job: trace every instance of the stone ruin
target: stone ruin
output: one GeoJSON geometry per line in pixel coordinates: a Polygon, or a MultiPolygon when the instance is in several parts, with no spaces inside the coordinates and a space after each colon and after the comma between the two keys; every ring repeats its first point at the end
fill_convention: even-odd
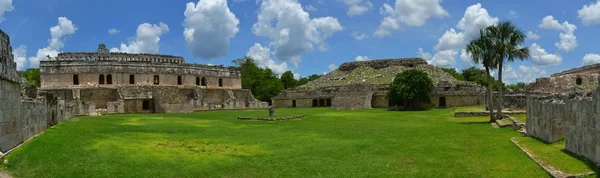
{"type": "Polygon", "coordinates": [[[449,74],[434,66],[428,64],[426,60],[418,58],[406,58],[402,59],[387,59],[364,61],[350,62],[342,64],[339,68],[319,78],[304,85],[295,88],[282,91],[278,96],[271,99],[275,107],[297,107],[301,108],[318,107],[329,107],[341,109],[384,108],[390,107],[389,101],[385,98],[390,84],[398,73],[410,69],[418,69],[427,73],[433,79],[435,88],[432,97],[435,107],[449,107],[473,105],[477,105],[483,103],[483,93],[486,91],[476,83],[470,82],[460,81],[454,78],[449,74]]]}
{"type": "Polygon", "coordinates": [[[241,74],[237,69],[220,66],[215,66],[195,64],[187,64],[182,57],[166,55],[116,53],[108,52],[104,44],[100,44],[96,52],[61,53],[52,61],[44,61],[40,62],[41,86],[40,90],[58,96],[62,101],[74,103],[79,109],[77,114],[84,115],[102,113],[185,113],[197,110],[266,108],[268,103],[256,100],[249,90],[241,89],[241,74]]]}

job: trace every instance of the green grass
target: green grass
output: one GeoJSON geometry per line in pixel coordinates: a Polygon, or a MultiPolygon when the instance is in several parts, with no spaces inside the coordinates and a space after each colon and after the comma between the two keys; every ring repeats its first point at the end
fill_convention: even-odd
{"type": "Polygon", "coordinates": [[[513,114],[515,115],[511,115],[511,116],[524,123],[526,123],[527,118],[526,115],[527,114],[513,114]]]}
{"type": "Polygon", "coordinates": [[[315,177],[549,177],[539,166],[508,139],[519,135],[510,128],[493,129],[484,117],[455,118],[451,116],[453,109],[439,109],[427,111],[410,111],[400,112],[381,110],[334,110],[321,108],[317,109],[276,109],[277,115],[306,115],[306,119],[275,122],[239,121],[236,116],[267,116],[267,110],[253,111],[215,111],[186,114],[165,114],[107,115],[99,117],[79,117],[74,120],[61,123],[17,149],[7,157],[8,163],[2,167],[16,177],[315,177]]]}
{"type": "Polygon", "coordinates": [[[594,172],[594,169],[597,169],[593,164],[579,159],[583,159],[565,151],[565,141],[561,141],[556,143],[548,144],[542,142],[534,138],[528,137],[517,137],[516,140],[523,146],[530,150],[534,154],[536,158],[541,160],[545,165],[550,165],[566,173],[575,174],[580,174],[585,173],[594,172]]]}
{"type": "Polygon", "coordinates": [[[456,112],[470,112],[485,111],[485,106],[483,105],[476,105],[474,106],[466,106],[458,107],[456,108],[456,112]]]}

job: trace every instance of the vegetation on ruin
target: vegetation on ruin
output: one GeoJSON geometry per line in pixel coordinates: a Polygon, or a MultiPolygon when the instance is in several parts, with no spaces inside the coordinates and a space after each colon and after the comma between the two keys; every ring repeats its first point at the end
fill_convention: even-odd
{"type": "Polygon", "coordinates": [[[549,165],[558,169],[566,173],[573,174],[583,174],[592,172],[596,171],[600,171],[597,166],[593,163],[586,160],[582,157],[578,156],[568,153],[565,149],[565,144],[566,144],[564,140],[556,143],[548,144],[542,142],[534,138],[528,137],[518,137],[514,139],[519,142],[523,146],[529,150],[533,155],[545,165],[549,165]]]}
{"type": "Polygon", "coordinates": [[[453,68],[441,68],[441,70],[442,70],[453,76],[454,78],[458,80],[465,81],[465,78],[453,68]]]}
{"type": "Polygon", "coordinates": [[[41,86],[40,77],[40,69],[38,68],[28,68],[27,70],[23,71],[20,72],[21,77],[26,79],[27,81],[28,82],[33,85],[39,87],[41,86]]]}
{"type": "Polygon", "coordinates": [[[424,72],[420,70],[415,69],[411,69],[405,71],[398,74],[390,85],[388,93],[386,97],[389,101],[391,106],[403,106],[410,109],[425,109],[433,103],[430,96],[432,92],[434,87],[432,79],[424,72]]]}
{"type": "Polygon", "coordinates": [[[511,116],[520,121],[524,123],[526,123],[527,117],[527,115],[525,114],[511,114],[511,116]]]}
{"type": "Polygon", "coordinates": [[[391,112],[382,109],[364,110],[334,110],[323,108],[310,109],[276,109],[278,115],[306,115],[305,119],[280,122],[253,122],[236,120],[239,115],[266,116],[267,110],[216,111],[198,112],[187,114],[148,114],[108,115],[97,117],[78,117],[71,121],[65,121],[53,127],[16,150],[7,157],[3,168],[16,177],[235,177],[550,177],[540,167],[508,139],[519,136],[511,128],[493,129],[484,117],[455,118],[450,115],[454,109],[437,109],[425,111],[391,112]]]}

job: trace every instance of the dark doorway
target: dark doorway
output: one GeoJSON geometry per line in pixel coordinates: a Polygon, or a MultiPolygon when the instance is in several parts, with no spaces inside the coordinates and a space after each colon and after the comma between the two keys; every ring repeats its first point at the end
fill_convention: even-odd
{"type": "Polygon", "coordinates": [[[135,84],[135,76],[134,75],[130,75],[129,78],[129,83],[131,84],[135,84]]]}
{"type": "Polygon", "coordinates": [[[196,77],[196,85],[199,86],[200,84],[200,78],[198,77],[196,77]]]}
{"type": "Polygon", "coordinates": [[[326,99],[326,105],[327,107],[331,107],[331,99],[326,99]]]}
{"type": "Polygon", "coordinates": [[[318,103],[317,99],[313,99],[312,102],[312,106],[314,107],[318,107],[318,103]]]}
{"type": "Polygon", "coordinates": [[[79,85],[78,75],[73,75],[73,85],[79,85]]]}
{"type": "Polygon", "coordinates": [[[222,79],[220,79],[218,80],[219,86],[219,87],[223,87],[223,83],[222,79]]]}
{"type": "Polygon", "coordinates": [[[159,85],[159,76],[158,75],[154,75],[154,85],[159,85]]]}
{"type": "Polygon", "coordinates": [[[177,79],[177,83],[178,85],[182,85],[182,76],[178,76],[177,79]]]}
{"type": "Polygon", "coordinates": [[[296,102],[296,100],[292,100],[292,107],[297,107],[296,102]]]}
{"type": "Polygon", "coordinates": [[[207,82],[205,77],[202,77],[201,81],[201,85],[203,86],[207,86],[207,82]]]}
{"type": "Polygon", "coordinates": [[[319,99],[319,105],[320,107],[324,107],[325,105],[325,100],[323,99],[319,99]]]}
{"type": "Polygon", "coordinates": [[[142,105],[142,110],[150,110],[150,104],[149,100],[143,100],[142,105]]]}
{"type": "Polygon", "coordinates": [[[446,98],[444,97],[440,97],[439,100],[439,107],[443,108],[446,107],[446,98]]]}
{"type": "Polygon", "coordinates": [[[110,74],[109,73],[106,77],[106,84],[112,84],[112,75],[110,74]]]}
{"type": "Polygon", "coordinates": [[[104,75],[99,75],[99,84],[104,84],[105,82],[105,80],[104,75]]]}
{"type": "Polygon", "coordinates": [[[578,85],[582,85],[582,78],[577,78],[576,81],[577,86],[578,85]]]}

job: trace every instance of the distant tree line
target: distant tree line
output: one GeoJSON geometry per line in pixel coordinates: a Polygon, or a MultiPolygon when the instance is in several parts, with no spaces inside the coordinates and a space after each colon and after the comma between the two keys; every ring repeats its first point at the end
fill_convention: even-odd
{"type": "Polygon", "coordinates": [[[255,60],[248,56],[232,61],[237,69],[240,70],[242,77],[242,88],[251,90],[252,93],[256,99],[270,103],[272,98],[278,95],[282,90],[287,89],[294,88],[298,86],[303,85],[311,81],[318,79],[321,75],[314,74],[310,76],[296,79],[291,71],[288,71],[280,75],[280,76],[267,67],[259,67],[255,60]]]}
{"type": "MultiPolygon", "coordinates": [[[[455,79],[463,81],[469,81],[477,83],[482,86],[487,87],[488,85],[487,77],[486,75],[486,71],[482,69],[479,69],[475,67],[470,67],[472,68],[463,69],[460,73],[458,72],[453,68],[440,68],[444,71],[448,73],[454,77],[455,79]]],[[[511,89],[512,90],[516,90],[529,88],[532,84],[533,83],[529,83],[519,82],[515,84],[505,85],[503,83],[503,90],[511,89]]],[[[493,83],[493,87],[494,91],[497,91],[500,84],[498,80],[495,80],[491,83],[493,83]]]]}

